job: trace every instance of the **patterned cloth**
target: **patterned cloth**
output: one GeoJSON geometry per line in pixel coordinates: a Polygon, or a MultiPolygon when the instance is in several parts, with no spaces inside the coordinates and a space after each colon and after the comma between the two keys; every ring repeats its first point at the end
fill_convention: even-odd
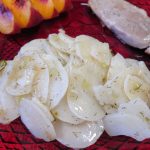
{"type": "MultiPolygon", "coordinates": [[[[45,38],[51,33],[58,32],[58,29],[63,28],[66,32],[66,33],[74,37],[80,34],[86,34],[94,37],[104,42],[109,42],[110,46],[114,53],[118,52],[126,57],[134,58],[140,60],[144,60],[150,69],[150,57],[141,50],[135,49],[123,44],[116,38],[112,32],[102,25],[96,16],[92,12],[89,7],[81,4],[87,2],[87,0],[73,0],[74,8],[68,13],[63,14],[59,17],[52,20],[46,21],[35,27],[31,29],[26,29],[22,31],[22,33],[16,35],[10,36],[0,35],[0,59],[4,59],[11,60],[18,52],[21,46],[27,42],[33,39],[38,38],[45,38]]],[[[0,125],[0,150],[54,150],[65,149],[65,150],[69,149],[62,145],[56,141],[51,142],[47,143],[41,140],[39,140],[33,137],[21,122],[19,118],[9,125],[0,125]]],[[[129,150],[133,149],[144,150],[150,150],[150,140],[145,140],[142,142],[138,142],[130,138],[124,136],[110,137],[105,133],[104,133],[97,142],[97,143],[86,149],[89,150],[93,150],[97,149],[102,150],[112,150],[116,149],[123,150],[129,150]]],[[[132,3],[146,10],[150,17],[150,0],[128,0],[132,3]]]]}

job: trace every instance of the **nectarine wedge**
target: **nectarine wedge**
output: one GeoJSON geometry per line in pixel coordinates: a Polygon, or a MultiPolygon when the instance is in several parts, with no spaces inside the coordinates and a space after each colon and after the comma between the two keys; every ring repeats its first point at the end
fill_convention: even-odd
{"type": "Polygon", "coordinates": [[[55,10],[54,4],[52,0],[30,0],[33,8],[38,11],[43,18],[44,19],[50,19],[54,16],[55,10]]]}
{"type": "Polygon", "coordinates": [[[0,32],[4,34],[10,34],[19,32],[20,30],[19,26],[15,23],[14,17],[11,11],[9,11],[0,1],[0,32]]]}
{"type": "Polygon", "coordinates": [[[19,24],[20,27],[23,28],[29,27],[34,25],[40,22],[41,20],[40,14],[39,16],[38,13],[34,10],[33,9],[31,5],[31,2],[28,0],[2,0],[3,4],[9,9],[11,10],[14,15],[16,23],[19,24]]]}
{"type": "Polygon", "coordinates": [[[69,9],[71,6],[71,0],[53,0],[53,1],[55,8],[59,14],[60,13],[62,12],[66,9],[69,9]]]}

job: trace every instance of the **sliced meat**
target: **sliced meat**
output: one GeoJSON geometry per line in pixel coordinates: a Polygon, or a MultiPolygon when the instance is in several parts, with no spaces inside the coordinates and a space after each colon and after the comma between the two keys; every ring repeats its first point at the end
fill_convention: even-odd
{"type": "Polygon", "coordinates": [[[105,25],[115,33],[120,40],[131,46],[141,49],[146,48],[149,46],[150,46],[150,19],[147,14],[144,10],[137,7],[124,0],[89,0],[89,4],[91,8],[94,12],[102,21],[105,25]]]}
{"type": "Polygon", "coordinates": [[[145,52],[146,53],[150,55],[150,47],[146,49],[145,52]]]}

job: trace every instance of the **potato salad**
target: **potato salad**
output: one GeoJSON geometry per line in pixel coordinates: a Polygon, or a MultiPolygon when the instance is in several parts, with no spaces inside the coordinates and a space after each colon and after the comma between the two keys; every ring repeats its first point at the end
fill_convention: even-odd
{"type": "Polygon", "coordinates": [[[76,149],[85,148],[95,143],[100,137],[105,130],[110,136],[124,135],[129,136],[139,141],[143,140],[150,137],[150,72],[143,61],[138,61],[133,59],[125,58],[119,54],[112,54],[109,44],[101,42],[94,38],[86,35],[80,35],[74,38],[69,36],[61,29],[58,34],[50,34],[47,39],[36,39],[29,42],[22,46],[17,56],[12,61],[0,61],[0,124],[8,124],[19,117],[28,130],[37,138],[42,139],[47,142],[54,140],[56,140],[68,147],[76,149]]]}

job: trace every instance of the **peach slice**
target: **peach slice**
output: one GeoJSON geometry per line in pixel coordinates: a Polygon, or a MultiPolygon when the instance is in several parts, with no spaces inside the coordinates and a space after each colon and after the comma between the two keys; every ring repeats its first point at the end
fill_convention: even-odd
{"type": "Polygon", "coordinates": [[[55,8],[56,9],[58,13],[63,12],[65,10],[69,9],[71,6],[71,0],[53,0],[53,1],[55,8]]]}
{"type": "Polygon", "coordinates": [[[63,11],[65,7],[65,1],[67,0],[53,0],[53,1],[55,8],[57,11],[59,13],[63,11]]]}
{"type": "Polygon", "coordinates": [[[52,0],[30,0],[33,8],[40,13],[40,14],[43,18],[44,19],[50,19],[54,16],[55,12],[55,9],[54,4],[52,0]]]}
{"type": "Polygon", "coordinates": [[[19,32],[20,30],[19,26],[15,23],[14,17],[11,11],[6,8],[1,2],[0,4],[0,32],[4,34],[10,34],[19,32]]]}
{"type": "Polygon", "coordinates": [[[11,10],[14,15],[16,23],[19,24],[20,27],[23,28],[29,27],[34,25],[40,22],[41,20],[40,14],[39,16],[38,13],[34,10],[33,9],[31,5],[31,2],[28,0],[2,0],[3,4],[9,9],[11,10]]]}

